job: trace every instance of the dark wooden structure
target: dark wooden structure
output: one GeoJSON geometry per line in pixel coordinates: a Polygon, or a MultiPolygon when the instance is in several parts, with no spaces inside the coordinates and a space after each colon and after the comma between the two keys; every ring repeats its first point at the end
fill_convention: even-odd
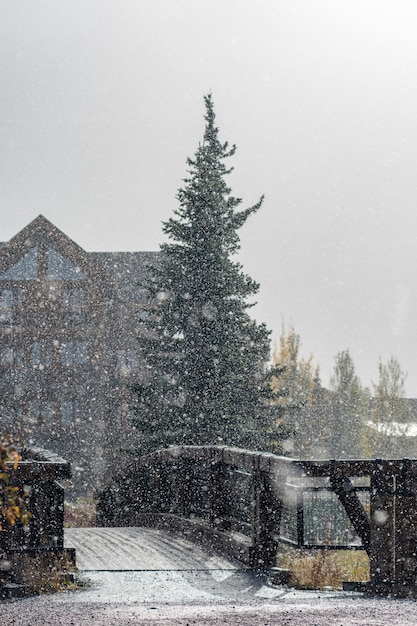
{"type": "Polygon", "coordinates": [[[282,542],[298,547],[330,549],[365,549],[370,559],[370,580],[366,587],[371,592],[405,595],[415,592],[417,572],[417,524],[416,507],[417,485],[417,460],[337,460],[306,461],[231,448],[230,447],[172,447],[141,458],[117,475],[109,486],[97,495],[98,526],[160,525],[184,530],[192,538],[213,545],[252,568],[267,569],[275,567],[277,546],[282,542]]]}
{"type": "Polygon", "coordinates": [[[75,552],[64,548],[64,487],[57,481],[71,477],[71,467],[67,461],[48,451],[40,449],[26,449],[21,453],[22,459],[15,470],[11,462],[8,471],[11,485],[19,487],[26,495],[25,503],[30,514],[29,525],[25,527],[19,523],[14,526],[5,526],[0,533],[0,559],[8,564],[9,577],[11,581],[18,581],[24,568],[31,559],[35,568],[48,567],[49,562],[64,555],[75,565],[75,552]]]}

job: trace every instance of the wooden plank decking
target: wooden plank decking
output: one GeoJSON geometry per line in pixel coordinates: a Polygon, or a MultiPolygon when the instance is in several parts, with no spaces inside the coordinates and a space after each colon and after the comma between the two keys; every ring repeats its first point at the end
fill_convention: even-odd
{"type": "Polygon", "coordinates": [[[225,569],[233,570],[237,567],[226,559],[200,547],[184,538],[181,535],[155,529],[126,527],[120,528],[97,527],[93,528],[65,528],[65,547],[76,548],[77,568],[84,571],[155,571],[206,570],[225,569]]]}

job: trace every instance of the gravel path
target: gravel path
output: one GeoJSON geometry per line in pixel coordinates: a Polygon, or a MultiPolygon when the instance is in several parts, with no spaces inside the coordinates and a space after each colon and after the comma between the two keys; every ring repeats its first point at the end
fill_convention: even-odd
{"type": "Polygon", "coordinates": [[[114,571],[104,571],[105,561],[98,563],[92,545],[99,540],[98,532],[89,529],[86,533],[74,532],[71,540],[79,552],[79,561],[83,566],[82,577],[88,580],[89,586],[83,590],[3,602],[0,606],[0,626],[125,626],[130,625],[169,626],[358,626],[401,626],[417,624],[417,601],[382,598],[371,598],[360,594],[339,592],[301,592],[273,586],[240,569],[226,560],[206,552],[180,537],[152,531],[141,534],[138,529],[124,529],[120,533],[116,529],[104,534],[103,556],[107,552],[114,571]],[[93,562],[102,569],[86,571],[93,562]],[[117,555],[124,555],[120,562],[117,555]],[[124,564],[125,569],[117,567],[124,564]]]}
{"type": "Polygon", "coordinates": [[[150,626],[252,626],[399,626],[417,625],[417,603],[407,600],[379,599],[343,594],[320,594],[304,592],[289,592],[285,590],[272,599],[255,597],[251,592],[234,602],[226,602],[224,596],[204,602],[184,602],[168,605],[161,602],[143,602],[132,596],[128,602],[122,602],[116,597],[112,601],[107,588],[104,594],[91,601],[91,592],[72,592],[55,596],[30,598],[6,602],[0,605],[0,622],[2,626],[125,626],[129,625],[150,626]]]}

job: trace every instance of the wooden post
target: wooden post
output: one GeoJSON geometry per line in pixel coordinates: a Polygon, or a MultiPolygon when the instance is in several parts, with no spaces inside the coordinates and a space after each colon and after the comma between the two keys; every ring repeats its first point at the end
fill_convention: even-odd
{"type": "Polygon", "coordinates": [[[64,519],[64,489],[60,484],[54,481],[48,481],[43,484],[44,505],[43,510],[43,519],[42,524],[43,546],[54,548],[63,549],[64,545],[64,531],[63,527],[64,519]]]}
{"type": "Polygon", "coordinates": [[[191,486],[192,482],[191,479],[193,462],[188,458],[182,457],[177,460],[177,467],[176,471],[177,475],[178,503],[178,515],[181,517],[189,517],[191,491],[191,486]]]}
{"type": "Polygon", "coordinates": [[[31,516],[29,522],[29,539],[28,544],[31,548],[35,548],[41,545],[42,519],[41,492],[42,488],[41,481],[33,480],[31,487],[30,496],[28,506],[31,516]]]}
{"type": "Polygon", "coordinates": [[[252,462],[252,495],[251,518],[251,540],[252,546],[250,550],[250,566],[255,569],[262,570],[268,569],[276,565],[276,552],[277,546],[273,539],[273,524],[274,522],[271,485],[269,480],[269,474],[260,470],[260,456],[254,455],[252,462]]]}
{"type": "Polygon", "coordinates": [[[165,468],[163,466],[159,458],[155,456],[153,460],[154,464],[149,468],[151,479],[151,512],[158,513],[162,512],[163,504],[165,500],[164,496],[166,488],[164,477],[165,468]]]}
{"type": "Polygon", "coordinates": [[[278,501],[274,494],[270,473],[259,471],[259,499],[258,522],[258,534],[257,538],[258,548],[258,566],[264,569],[274,568],[276,565],[277,543],[274,537],[274,533],[275,529],[280,527],[281,516],[282,512],[282,503],[278,501]]]}
{"type": "Polygon", "coordinates": [[[251,537],[250,560],[250,567],[257,569],[264,569],[264,559],[261,535],[262,534],[261,527],[262,522],[261,503],[261,478],[259,466],[259,459],[255,456],[252,460],[251,483],[252,483],[251,506],[251,537]]]}
{"type": "Polygon", "coordinates": [[[296,490],[296,519],[297,543],[298,547],[304,547],[304,492],[302,487],[298,487],[296,490]]]}
{"type": "Polygon", "coordinates": [[[417,474],[417,469],[416,462],[405,459],[401,462],[400,471],[396,478],[395,522],[395,583],[399,590],[407,588],[414,587],[416,582],[417,566],[417,518],[416,514],[417,474]]]}
{"type": "Polygon", "coordinates": [[[371,478],[370,523],[370,588],[376,592],[386,592],[395,576],[395,554],[394,495],[395,491],[393,466],[380,460],[375,460],[371,478]]]}
{"type": "Polygon", "coordinates": [[[209,487],[209,519],[211,527],[221,530],[229,530],[230,526],[229,511],[230,513],[229,496],[227,493],[225,482],[226,483],[227,468],[223,462],[213,459],[210,466],[211,467],[209,487]]]}

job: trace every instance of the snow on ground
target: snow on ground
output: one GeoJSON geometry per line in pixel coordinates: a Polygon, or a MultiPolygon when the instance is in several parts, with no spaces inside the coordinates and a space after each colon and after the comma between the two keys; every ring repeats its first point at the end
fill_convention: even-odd
{"type": "Polygon", "coordinates": [[[66,545],[76,545],[83,571],[81,575],[89,584],[84,590],[3,602],[0,606],[0,625],[5,626],[190,626],[396,626],[416,625],[417,601],[382,598],[372,598],[358,593],[297,591],[281,587],[275,587],[223,558],[218,557],[178,536],[151,529],[76,529],[66,532],[66,545]],[[106,530],[102,533],[103,549],[100,562],[94,561],[101,530],[106,530]],[[105,569],[104,554],[111,560],[107,563],[111,571],[105,569]],[[89,569],[94,562],[100,566],[97,570],[89,569]],[[116,566],[121,563],[125,565],[124,569],[116,566]]]}

